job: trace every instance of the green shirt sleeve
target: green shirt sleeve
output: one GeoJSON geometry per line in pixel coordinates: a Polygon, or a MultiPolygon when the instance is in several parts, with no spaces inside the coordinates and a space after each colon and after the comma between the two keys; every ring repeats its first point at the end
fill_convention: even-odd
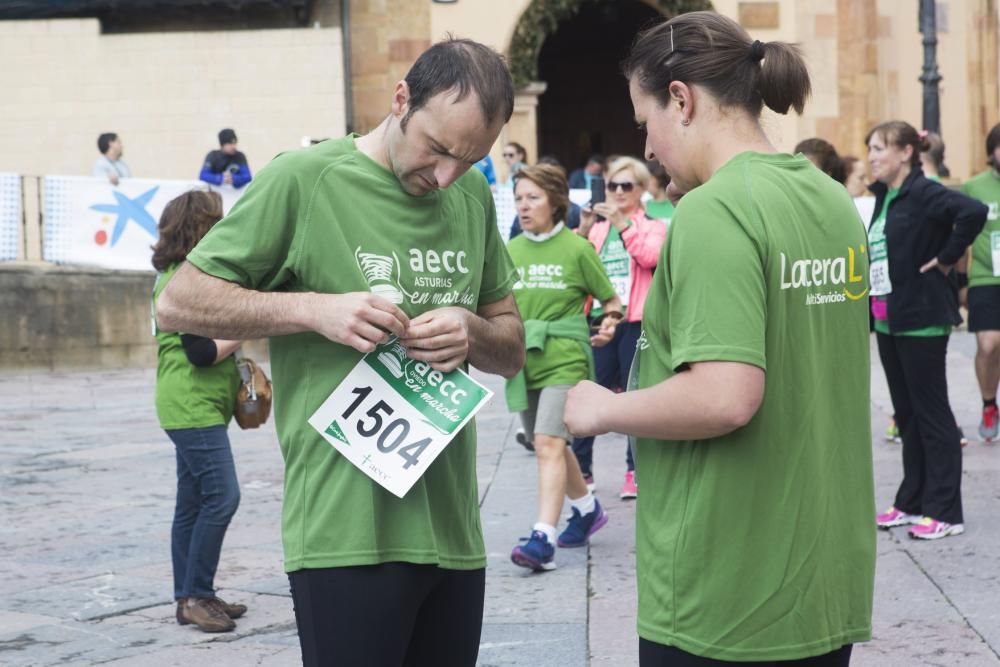
{"type": "Polygon", "coordinates": [[[745,363],[765,368],[766,292],[764,262],[746,221],[736,220],[728,206],[709,195],[691,192],[676,210],[668,245],[666,266],[669,272],[669,320],[673,367],[703,361],[729,361],[745,363]]]}
{"type": "Polygon", "coordinates": [[[585,291],[603,303],[617,294],[595,249],[589,241],[583,240],[579,254],[579,266],[585,291]]]}
{"type": "Polygon", "coordinates": [[[204,272],[219,278],[253,289],[269,291],[278,289],[293,277],[293,267],[296,256],[296,239],[303,230],[299,220],[308,201],[308,190],[304,192],[291,169],[286,168],[285,162],[280,155],[253,180],[228,214],[209,231],[188,256],[187,260],[204,272]]]}

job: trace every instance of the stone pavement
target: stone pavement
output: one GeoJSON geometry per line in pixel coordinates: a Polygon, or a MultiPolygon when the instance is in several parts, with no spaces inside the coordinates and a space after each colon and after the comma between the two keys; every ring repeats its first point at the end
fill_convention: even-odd
{"type": "MultiPolygon", "coordinates": [[[[0,373],[0,642],[0,666],[171,665],[207,657],[215,667],[298,665],[299,657],[287,581],[282,572],[279,527],[282,469],[272,424],[257,432],[231,431],[242,491],[242,504],[227,535],[217,581],[222,597],[247,603],[251,609],[234,634],[206,635],[174,623],[170,587],[169,533],[175,480],[173,448],[156,424],[152,408],[153,370],[22,374],[0,373]]],[[[624,468],[624,439],[617,435],[600,438],[595,451],[598,494],[613,517],[588,549],[561,550],[556,571],[536,576],[509,564],[508,552],[534,521],[535,459],[512,440],[515,424],[498,395],[481,416],[478,471],[488,563],[486,605],[480,665],[636,665],[633,505],[616,499],[624,468]]],[[[902,530],[879,534],[874,641],[855,649],[855,666],[1000,665],[1000,450],[974,441],[965,451],[964,493],[967,533],[932,544],[909,541],[902,530]]],[[[900,471],[899,446],[881,439],[891,408],[878,364],[873,369],[873,431],[878,507],[890,505],[900,471]]],[[[953,336],[949,365],[952,402],[965,433],[975,437],[979,402],[972,369],[974,340],[965,333],[953,336]]],[[[499,389],[497,378],[485,378],[499,389]]]]}

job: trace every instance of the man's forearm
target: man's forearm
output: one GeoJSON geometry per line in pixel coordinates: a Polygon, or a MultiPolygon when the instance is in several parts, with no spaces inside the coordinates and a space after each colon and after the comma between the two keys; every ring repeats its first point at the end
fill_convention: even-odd
{"type": "Polygon", "coordinates": [[[272,293],[258,292],[208,275],[186,262],[165,287],[157,301],[157,321],[160,328],[166,331],[182,331],[216,339],[242,340],[288,334],[311,330],[308,322],[310,293],[272,293]]]}
{"type": "Polygon", "coordinates": [[[523,367],[525,358],[524,330],[522,320],[517,314],[505,313],[487,319],[477,315],[470,316],[468,325],[469,343],[468,361],[479,370],[490,373],[495,373],[507,378],[513,377],[523,367]]]}

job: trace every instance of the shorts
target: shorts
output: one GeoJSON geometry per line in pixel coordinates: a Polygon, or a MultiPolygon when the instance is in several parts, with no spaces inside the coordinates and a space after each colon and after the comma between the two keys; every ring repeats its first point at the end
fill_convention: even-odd
{"type": "Polygon", "coordinates": [[[563,384],[548,386],[538,389],[528,390],[528,409],[520,414],[525,433],[529,440],[533,442],[534,434],[538,434],[565,439],[569,443],[572,438],[563,420],[564,410],[567,394],[573,385],[563,384]]]}
{"type": "Polygon", "coordinates": [[[1000,285],[984,285],[969,288],[967,297],[968,307],[968,327],[969,332],[988,331],[1000,331],[1000,285]]]}

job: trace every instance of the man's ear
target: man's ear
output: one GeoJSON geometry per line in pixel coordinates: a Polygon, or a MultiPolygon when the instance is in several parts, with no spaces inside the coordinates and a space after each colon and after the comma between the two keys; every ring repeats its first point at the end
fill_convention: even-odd
{"type": "Polygon", "coordinates": [[[401,80],[396,83],[393,91],[391,111],[392,115],[398,119],[400,119],[405,116],[409,109],[410,92],[408,85],[405,80],[401,80]]]}

